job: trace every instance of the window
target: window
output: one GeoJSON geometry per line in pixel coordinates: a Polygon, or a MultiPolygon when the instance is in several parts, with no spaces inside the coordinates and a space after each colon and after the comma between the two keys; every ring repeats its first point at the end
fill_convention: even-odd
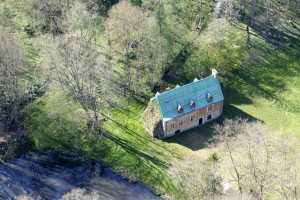
{"type": "Polygon", "coordinates": [[[194,116],[192,115],[190,118],[191,122],[192,121],[194,120],[194,116]]]}
{"type": "Polygon", "coordinates": [[[176,128],[175,127],[174,123],[172,123],[171,126],[172,129],[176,128]]]}
{"type": "Polygon", "coordinates": [[[181,104],[178,104],[177,107],[177,111],[178,113],[182,113],[183,112],[183,108],[181,104]]]}
{"type": "Polygon", "coordinates": [[[213,100],[213,96],[208,92],[206,95],[206,98],[207,102],[211,102],[213,100]]]}
{"type": "Polygon", "coordinates": [[[179,123],[180,128],[183,124],[183,122],[181,120],[179,123]]]}
{"type": "Polygon", "coordinates": [[[190,101],[190,106],[193,110],[196,106],[196,105],[195,101],[191,100],[190,101]]]}
{"type": "Polygon", "coordinates": [[[213,104],[212,104],[208,106],[208,110],[209,112],[212,111],[213,107],[213,104]]]}

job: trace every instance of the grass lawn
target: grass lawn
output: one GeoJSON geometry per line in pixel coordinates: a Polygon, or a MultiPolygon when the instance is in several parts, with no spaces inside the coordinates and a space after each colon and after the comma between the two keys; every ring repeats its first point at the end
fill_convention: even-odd
{"type": "MultiPolygon", "coordinates": [[[[100,138],[80,136],[80,145],[84,152],[91,158],[103,161],[117,171],[130,179],[141,181],[158,192],[177,193],[176,189],[167,174],[168,168],[175,161],[191,154],[198,154],[205,159],[218,149],[208,147],[208,141],[212,138],[214,122],[181,134],[165,140],[154,139],[144,130],[142,116],[146,105],[131,100],[120,108],[114,108],[106,112],[108,119],[104,124],[104,129],[110,135],[110,139],[97,140],[100,138]]],[[[255,51],[265,51],[256,53],[261,56],[260,65],[251,65],[246,68],[235,69],[226,76],[220,76],[224,89],[225,103],[223,116],[220,120],[239,117],[251,120],[261,120],[268,125],[285,133],[293,133],[300,136],[300,111],[299,106],[300,92],[300,85],[299,52],[297,48],[293,47],[282,50],[274,50],[257,37],[254,42],[262,48],[255,47],[255,51]]],[[[31,132],[38,141],[46,138],[42,134],[47,134],[46,148],[49,148],[49,144],[55,144],[65,129],[56,128],[62,123],[77,127],[80,122],[80,110],[76,104],[70,103],[70,99],[64,98],[64,94],[54,89],[41,99],[39,105],[46,114],[47,119],[41,122],[41,115],[33,113],[31,132]],[[65,121],[61,122],[54,116],[64,116],[65,121]],[[52,134],[45,133],[45,129],[52,134]],[[52,119],[57,122],[50,123],[52,119]]],[[[65,141],[77,141],[79,136],[73,135],[65,141]]]]}

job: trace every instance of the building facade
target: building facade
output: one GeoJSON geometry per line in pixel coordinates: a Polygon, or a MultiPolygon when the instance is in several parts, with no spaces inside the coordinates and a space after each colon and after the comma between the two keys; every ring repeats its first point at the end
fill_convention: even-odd
{"type": "Polygon", "coordinates": [[[220,84],[217,75],[217,71],[213,69],[211,75],[205,78],[200,80],[196,79],[191,83],[181,86],[176,86],[174,89],[166,91],[162,93],[157,93],[155,97],[151,100],[157,103],[160,111],[162,124],[162,130],[157,137],[162,138],[169,137],[204,124],[213,120],[217,118],[222,114],[223,110],[223,103],[224,99],[220,84]]]}

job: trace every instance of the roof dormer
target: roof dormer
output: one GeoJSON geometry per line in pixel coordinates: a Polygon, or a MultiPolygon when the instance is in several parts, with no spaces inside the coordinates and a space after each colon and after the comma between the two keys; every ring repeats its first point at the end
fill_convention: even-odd
{"type": "Polygon", "coordinates": [[[213,95],[212,97],[211,93],[207,92],[206,95],[206,99],[208,103],[213,101],[213,95]]]}
{"type": "Polygon", "coordinates": [[[193,109],[197,106],[196,105],[195,101],[192,100],[191,99],[189,104],[192,109],[193,109]]]}
{"type": "Polygon", "coordinates": [[[182,113],[184,110],[183,111],[183,106],[180,104],[178,104],[177,107],[177,111],[178,113],[182,113]]]}

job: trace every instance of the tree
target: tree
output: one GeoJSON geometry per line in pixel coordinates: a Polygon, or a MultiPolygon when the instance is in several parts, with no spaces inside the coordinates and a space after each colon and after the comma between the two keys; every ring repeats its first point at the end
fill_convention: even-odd
{"type": "Polygon", "coordinates": [[[102,94],[105,82],[102,78],[105,76],[105,62],[104,58],[100,56],[95,47],[89,42],[78,36],[68,36],[59,40],[57,59],[53,58],[55,77],[64,91],[80,104],[86,113],[89,119],[89,125],[90,130],[94,131],[98,129],[100,125],[100,121],[98,112],[100,107],[101,95],[102,94]]]}
{"type": "Polygon", "coordinates": [[[108,46],[112,49],[113,55],[113,59],[117,60],[120,58],[122,66],[123,75],[122,79],[125,84],[123,85],[124,93],[129,94],[144,94],[149,92],[160,79],[162,75],[162,70],[166,61],[166,56],[164,50],[165,41],[159,34],[157,25],[153,17],[148,13],[142,10],[140,7],[132,6],[127,1],[123,1],[113,7],[109,13],[109,17],[106,23],[106,34],[108,38],[108,46]]]}
{"type": "Polygon", "coordinates": [[[27,0],[24,2],[25,8],[26,6],[25,10],[28,16],[30,16],[32,20],[31,21],[32,26],[31,28],[35,33],[35,29],[36,29],[44,33],[50,33],[54,35],[56,35],[64,33],[65,31],[66,24],[64,24],[64,21],[70,8],[72,7],[73,1],[67,0],[50,0],[52,1],[44,0],[27,0]]]}
{"type": "Polygon", "coordinates": [[[173,179],[175,184],[179,191],[177,195],[174,199],[183,199],[187,200],[202,199],[213,200],[220,199],[222,192],[222,179],[219,172],[219,159],[217,154],[213,153],[207,160],[201,160],[201,158],[197,156],[189,156],[184,159],[179,161],[175,161],[169,171],[170,175],[173,179]]]}
{"type": "Polygon", "coordinates": [[[245,120],[239,119],[237,120],[226,120],[223,125],[217,125],[216,129],[218,141],[223,144],[224,156],[222,163],[224,173],[223,178],[229,182],[233,183],[237,188],[240,194],[240,198],[249,197],[260,200],[264,199],[271,194],[278,199],[298,199],[299,195],[297,192],[300,186],[297,175],[299,171],[300,162],[299,164],[300,148],[294,144],[300,141],[294,137],[293,139],[274,136],[274,133],[270,133],[271,130],[260,122],[249,122],[245,120]],[[226,174],[230,174],[230,176],[226,178],[226,174]]]}
{"type": "Polygon", "coordinates": [[[15,125],[19,112],[19,106],[22,94],[20,87],[21,74],[23,70],[24,66],[24,54],[22,48],[18,39],[15,35],[1,27],[0,38],[0,99],[0,119],[4,121],[7,129],[11,128],[15,125]]]}
{"type": "Polygon", "coordinates": [[[107,16],[107,13],[110,8],[115,4],[119,2],[119,0],[82,0],[82,2],[86,3],[87,7],[89,11],[96,11],[99,15],[103,16],[107,16]]]}
{"type": "Polygon", "coordinates": [[[65,18],[64,24],[68,24],[67,25],[65,29],[68,33],[77,33],[83,38],[88,41],[96,43],[97,36],[98,30],[101,30],[102,23],[102,17],[98,16],[96,13],[91,10],[88,10],[87,5],[84,3],[77,1],[75,1],[72,7],[65,18]],[[80,15],[77,14],[80,13],[80,15]]]}

